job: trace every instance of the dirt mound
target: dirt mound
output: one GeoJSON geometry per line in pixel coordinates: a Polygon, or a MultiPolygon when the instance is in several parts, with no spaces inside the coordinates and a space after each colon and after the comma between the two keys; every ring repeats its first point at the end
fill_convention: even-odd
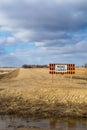
{"type": "Polygon", "coordinates": [[[20,70],[19,68],[16,69],[10,72],[3,74],[0,75],[0,79],[10,79],[18,76],[18,74],[20,70]]]}

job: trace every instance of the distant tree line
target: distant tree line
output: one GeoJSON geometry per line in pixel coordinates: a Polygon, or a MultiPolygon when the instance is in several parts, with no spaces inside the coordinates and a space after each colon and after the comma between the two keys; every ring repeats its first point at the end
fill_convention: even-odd
{"type": "Polygon", "coordinates": [[[85,63],[84,67],[87,68],[87,63],[85,63]]]}
{"type": "Polygon", "coordinates": [[[23,63],[22,68],[48,68],[50,66],[46,65],[30,65],[24,64],[23,63]]]}

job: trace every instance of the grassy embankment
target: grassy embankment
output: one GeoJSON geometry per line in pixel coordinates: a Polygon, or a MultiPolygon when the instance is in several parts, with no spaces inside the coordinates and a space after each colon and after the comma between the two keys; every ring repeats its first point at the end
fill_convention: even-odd
{"type": "Polygon", "coordinates": [[[29,116],[48,117],[59,117],[63,116],[76,117],[87,117],[87,70],[84,68],[80,68],[76,69],[76,73],[72,78],[72,79],[67,76],[69,75],[64,76],[60,75],[54,75],[53,78],[53,84],[52,81],[52,75],[49,74],[49,69],[41,68],[43,69],[20,69],[14,70],[14,71],[7,74],[1,75],[0,76],[0,114],[13,114],[25,116],[29,116]]]}

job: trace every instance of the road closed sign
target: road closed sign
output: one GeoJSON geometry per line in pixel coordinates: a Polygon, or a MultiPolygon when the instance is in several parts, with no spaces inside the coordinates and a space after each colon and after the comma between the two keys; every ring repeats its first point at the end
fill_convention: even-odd
{"type": "Polygon", "coordinates": [[[55,72],[67,72],[67,65],[66,65],[58,64],[60,65],[55,65],[55,72]]]}
{"type": "Polygon", "coordinates": [[[75,74],[75,64],[49,64],[50,71],[48,72],[51,74],[75,74]]]}

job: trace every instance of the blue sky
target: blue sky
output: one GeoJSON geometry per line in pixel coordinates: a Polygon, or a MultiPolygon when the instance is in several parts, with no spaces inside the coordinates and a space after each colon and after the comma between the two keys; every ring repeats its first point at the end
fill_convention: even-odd
{"type": "Polygon", "coordinates": [[[0,0],[0,67],[10,66],[13,67],[20,67],[24,64],[40,64],[59,63],[73,63],[77,65],[84,65],[87,61],[87,0],[30,0],[0,0]]]}

